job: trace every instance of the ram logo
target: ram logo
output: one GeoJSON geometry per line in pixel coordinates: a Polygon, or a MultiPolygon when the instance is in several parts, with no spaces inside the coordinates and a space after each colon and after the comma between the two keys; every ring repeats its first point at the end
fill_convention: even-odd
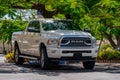
{"type": "Polygon", "coordinates": [[[70,42],[75,44],[79,44],[84,43],[84,41],[76,40],[71,40],[70,42]]]}

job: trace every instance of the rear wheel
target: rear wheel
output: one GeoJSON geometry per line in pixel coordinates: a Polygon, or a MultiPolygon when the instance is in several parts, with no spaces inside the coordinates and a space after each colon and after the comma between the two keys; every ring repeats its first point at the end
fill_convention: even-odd
{"type": "Polygon", "coordinates": [[[50,61],[48,60],[47,53],[45,48],[42,48],[41,51],[40,63],[41,69],[46,69],[50,68],[50,61]]]}
{"type": "Polygon", "coordinates": [[[85,69],[93,69],[95,65],[95,61],[86,61],[88,62],[83,62],[83,65],[85,69]]]}
{"type": "Polygon", "coordinates": [[[15,64],[20,65],[22,65],[24,62],[24,58],[20,57],[19,58],[20,52],[19,48],[16,44],[15,46],[14,55],[14,60],[15,64]]]}

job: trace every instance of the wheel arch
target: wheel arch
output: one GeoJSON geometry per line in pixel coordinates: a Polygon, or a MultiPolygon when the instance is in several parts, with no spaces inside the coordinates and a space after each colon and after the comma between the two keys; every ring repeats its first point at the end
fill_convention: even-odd
{"type": "Polygon", "coordinates": [[[39,48],[39,52],[41,57],[41,50],[43,47],[46,51],[46,47],[44,43],[42,43],[44,42],[40,43],[39,48]]]}
{"type": "Polygon", "coordinates": [[[14,51],[17,45],[18,48],[18,42],[16,41],[14,41],[13,46],[14,51]]]}
{"type": "Polygon", "coordinates": [[[46,47],[44,43],[40,43],[39,47],[40,51],[42,48],[46,48],[46,47]]]}
{"type": "Polygon", "coordinates": [[[16,47],[18,49],[20,54],[21,54],[21,53],[18,42],[16,41],[14,41],[14,48],[13,48],[15,52],[16,47]]]}

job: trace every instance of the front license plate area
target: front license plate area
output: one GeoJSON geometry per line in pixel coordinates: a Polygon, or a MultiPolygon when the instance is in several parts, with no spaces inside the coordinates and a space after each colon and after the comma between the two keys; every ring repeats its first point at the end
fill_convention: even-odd
{"type": "Polygon", "coordinates": [[[74,58],[76,59],[80,59],[82,57],[82,53],[74,53],[74,58]]]}

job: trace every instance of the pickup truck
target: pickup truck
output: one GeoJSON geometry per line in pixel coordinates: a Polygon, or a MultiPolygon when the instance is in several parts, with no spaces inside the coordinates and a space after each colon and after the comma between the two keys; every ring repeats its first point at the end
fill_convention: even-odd
{"type": "Polygon", "coordinates": [[[38,59],[40,62],[41,69],[47,69],[51,67],[51,66],[55,64],[59,64],[60,61],[82,61],[85,69],[93,69],[95,64],[96,59],[98,50],[98,48],[96,44],[96,40],[90,33],[83,31],[82,31],[77,28],[76,30],[76,27],[78,27],[72,20],[68,20],[50,19],[36,19],[38,20],[34,20],[30,21],[25,30],[26,31],[22,31],[14,32],[12,36],[12,42],[15,56],[14,57],[14,62],[17,64],[23,64],[25,58],[34,59],[38,59]]]}

